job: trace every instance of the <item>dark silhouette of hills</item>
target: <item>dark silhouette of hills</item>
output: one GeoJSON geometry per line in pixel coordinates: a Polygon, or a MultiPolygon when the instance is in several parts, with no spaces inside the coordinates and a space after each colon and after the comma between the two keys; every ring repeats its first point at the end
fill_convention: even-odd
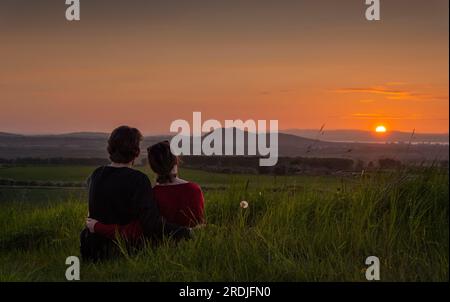
{"type": "Polygon", "coordinates": [[[16,134],[12,133],[0,132],[0,137],[20,137],[24,135],[16,134]]]}
{"type": "Polygon", "coordinates": [[[313,129],[290,129],[283,132],[303,137],[328,141],[345,142],[402,142],[423,143],[449,143],[449,133],[415,133],[411,132],[391,131],[381,135],[369,131],[357,130],[326,130],[321,131],[313,129]]]}
{"type": "MultiPolygon", "coordinates": [[[[325,141],[323,136],[302,137],[291,133],[279,133],[279,156],[294,157],[321,157],[348,158],[357,160],[370,161],[382,158],[393,158],[406,161],[429,161],[437,159],[442,160],[448,160],[448,145],[436,144],[423,144],[413,140],[413,144],[405,143],[362,143],[325,141]]],[[[58,157],[77,158],[107,158],[106,146],[108,137],[108,133],[85,132],[51,135],[23,135],[0,132],[0,158],[8,159],[29,157],[42,158],[54,158],[58,157]]],[[[170,139],[171,135],[145,136],[142,146],[143,147],[142,156],[146,155],[146,147],[157,142],[170,139]]],[[[248,133],[244,131],[244,148],[248,150],[247,139],[248,133]]],[[[226,131],[242,131],[235,129],[217,129],[223,132],[223,138],[226,131]]],[[[342,133],[338,129],[336,133],[342,137],[342,133]]],[[[206,137],[211,134],[203,134],[202,139],[206,137]]]]}

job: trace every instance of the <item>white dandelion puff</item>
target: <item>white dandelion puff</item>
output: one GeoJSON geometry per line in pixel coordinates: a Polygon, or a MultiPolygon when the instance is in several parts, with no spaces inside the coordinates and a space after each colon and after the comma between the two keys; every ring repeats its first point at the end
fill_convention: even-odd
{"type": "Polygon", "coordinates": [[[244,209],[248,208],[248,204],[249,205],[247,201],[241,201],[240,203],[240,207],[244,209]]]}

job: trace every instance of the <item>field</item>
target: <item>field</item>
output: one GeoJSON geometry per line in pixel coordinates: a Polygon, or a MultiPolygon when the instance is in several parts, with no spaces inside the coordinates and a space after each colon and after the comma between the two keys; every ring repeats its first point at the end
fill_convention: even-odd
{"type": "MultiPolygon", "coordinates": [[[[99,264],[81,264],[81,277],[82,281],[365,281],[365,258],[374,255],[381,260],[381,281],[448,281],[449,233],[448,170],[442,171],[431,167],[418,172],[404,170],[345,177],[228,175],[185,169],[181,171],[182,177],[197,182],[205,189],[207,226],[197,231],[193,240],[182,242],[176,245],[169,240],[156,249],[146,249],[135,255],[124,255],[119,259],[99,264]],[[249,208],[242,210],[239,206],[241,199],[249,202],[249,208]]],[[[79,254],[79,233],[82,228],[87,210],[86,189],[67,185],[58,187],[0,187],[0,281],[65,281],[66,257],[79,254]]],[[[83,182],[94,168],[81,166],[19,166],[0,168],[0,179],[26,180],[33,181],[83,182]]],[[[139,168],[148,173],[153,182],[154,177],[146,168],[139,168]]]]}

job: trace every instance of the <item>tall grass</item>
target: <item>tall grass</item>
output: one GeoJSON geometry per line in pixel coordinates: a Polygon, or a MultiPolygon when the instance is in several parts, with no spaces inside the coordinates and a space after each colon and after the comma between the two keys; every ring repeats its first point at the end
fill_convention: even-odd
{"type": "MultiPolygon", "coordinates": [[[[82,263],[81,278],[86,281],[339,281],[365,281],[365,259],[372,255],[379,257],[381,262],[381,280],[386,281],[443,281],[449,279],[448,265],[449,233],[448,171],[444,172],[431,168],[418,173],[403,171],[358,178],[349,186],[342,185],[339,190],[313,187],[295,187],[285,184],[253,186],[241,181],[231,184],[226,191],[207,191],[206,196],[207,227],[196,231],[195,239],[177,244],[167,240],[156,249],[147,248],[137,253],[99,264],[82,263]],[[241,200],[250,202],[246,210],[238,207],[241,200]]],[[[0,205],[0,281],[64,281],[66,256],[78,255],[78,237],[87,211],[85,201],[73,200],[65,202],[51,202],[38,206],[23,202],[8,202],[0,205]]]]}

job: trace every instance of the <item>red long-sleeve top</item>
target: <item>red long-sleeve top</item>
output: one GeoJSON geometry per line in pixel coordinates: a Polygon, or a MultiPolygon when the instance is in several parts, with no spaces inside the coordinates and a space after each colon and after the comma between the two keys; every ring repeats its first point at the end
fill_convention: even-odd
{"type": "MultiPolygon", "coordinates": [[[[168,222],[182,226],[193,227],[204,222],[204,197],[200,186],[191,182],[173,185],[157,185],[152,189],[161,214],[168,222]]],[[[129,240],[136,240],[142,237],[143,233],[140,223],[136,220],[126,225],[96,223],[94,227],[95,232],[108,238],[115,239],[117,233],[129,240]]]]}

